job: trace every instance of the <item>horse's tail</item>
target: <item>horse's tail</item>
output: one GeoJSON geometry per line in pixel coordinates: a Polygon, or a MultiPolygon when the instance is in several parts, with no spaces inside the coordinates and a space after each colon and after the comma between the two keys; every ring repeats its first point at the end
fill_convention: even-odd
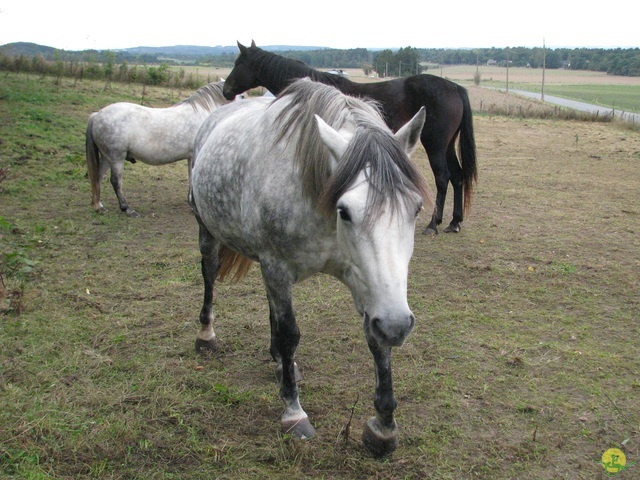
{"type": "Polygon", "coordinates": [[[91,184],[92,196],[92,204],[95,211],[100,209],[100,180],[99,166],[101,159],[100,152],[93,138],[92,128],[93,126],[94,114],[92,114],[89,119],[86,131],[86,152],[88,175],[91,184]]]}
{"type": "Polygon", "coordinates": [[[234,282],[238,282],[246,276],[253,262],[252,260],[242,255],[223,245],[220,249],[219,253],[220,265],[217,276],[218,280],[222,281],[235,269],[232,280],[234,282]]]}
{"type": "Polygon", "coordinates": [[[465,212],[471,207],[472,194],[474,185],[477,181],[477,173],[476,148],[473,125],[472,111],[467,91],[464,87],[459,86],[458,90],[463,104],[463,113],[459,133],[459,153],[460,161],[463,173],[464,210],[465,212]]]}

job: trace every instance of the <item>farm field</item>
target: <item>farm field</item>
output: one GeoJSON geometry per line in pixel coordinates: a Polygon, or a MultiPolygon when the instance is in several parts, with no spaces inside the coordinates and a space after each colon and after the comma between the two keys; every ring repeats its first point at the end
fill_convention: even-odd
{"type": "MultiPolygon", "coordinates": [[[[268,308],[257,265],[243,282],[216,285],[216,330],[222,344],[221,353],[206,358],[193,350],[202,293],[197,227],[186,201],[188,183],[185,162],[162,167],[126,164],[123,189],[141,217],[133,220],[120,213],[111,187],[105,180],[102,199],[109,211],[101,216],[91,210],[84,150],[84,132],[89,113],[121,99],[163,108],[189,96],[189,91],[103,83],[9,74],[0,82],[0,417],[0,477],[10,479],[263,479],[315,478],[320,479],[603,479],[602,454],[613,447],[623,450],[630,466],[616,478],[631,479],[640,475],[640,196],[640,133],[617,124],[492,115],[510,104],[523,109],[545,109],[539,102],[470,86],[479,162],[479,180],[473,203],[459,234],[421,235],[430,209],[419,219],[409,281],[409,300],[417,326],[405,345],[394,350],[393,362],[400,444],[393,456],[377,461],[364,452],[360,439],[364,421],[373,414],[373,366],[348,289],[329,277],[317,276],[296,287],[294,300],[302,337],[296,359],[302,371],[301,401],[318,431],[318,438],[300,443],[278,433],[281,403],[269,353],[268,308]]],[[[426,154],[421,148],[413,155],[435,192],[426,154]]],[[[444,222],[450,221],[451,203],[448,197],[444,222]]]]}
{"type": "MultiPolygon", "coordinates": [[[[544,71],[544,94],[558,96],[596,105],[609,107],[630,112],[640,112],[640,78],[609,75],[601,72],[577,71],[558,69],[544,71]]],[[[542,69],[510,68],[508,74],[509,90],[521,90],[540,93],[542,89],[542,69]]],[[[507,72],[505,68],[486,66],[479,66],[478,70],[481,78],[481,85],[505,89],[507,85],[507,72]]],[[[441,73],[451,80],[467,85],[472,85],[476,67],[468,66],[458,66],[443,69],[441,73]]]]}
{"type": "MultiPolygon", "coordinates": [[[[547,69],[545,73],[545,93],[584,102],[631,112],[640,113],[640,77],[629,77],[609,75],[602,72],[566,70],[562,69],[547,69]]],[[[508,89],[513,90],[522,90],[540,93],[542,88],[542,69],[511,67],[508,72],[508,89]]],[[[443,66],[443,68],[429,68],[425,73],[443,77],[466,86],[474,86],[474,76],[476,72],[476,66],[463,65],[461,66],[443,66]]],[[[507,88],[507,69],[495,66],[479,65],[477,70],[480,74],[480,86],[503,89],[507,88]]],[[[201,78],[213,81],[227,76],[231,69],[208,67],[186,67],[186,71],[201,78]]],[[[365,76],[362,69],[343,69],[348,73],[351,80],[358,82],[376,82],[380,79],[365,76]]]]}

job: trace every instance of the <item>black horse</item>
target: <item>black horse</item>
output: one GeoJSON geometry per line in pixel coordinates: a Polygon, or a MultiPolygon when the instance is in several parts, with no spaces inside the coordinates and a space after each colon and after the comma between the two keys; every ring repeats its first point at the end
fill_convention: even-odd
{"type": "Polygon", "coordinates": [[[445,232],[459,232],[464,213],[470,207],[472,190],[477,178],[476,152],[471,109],[466,89],[455,83],[433,75],[423,74],[387,81],[371,83],[357,83],[335,74],[315,70],[301,62],[262,50],[253,43],[248,48],[237,42],[240,52],[233,69],[224,83],[223,94],[228,99],[234,99],[236,95],[262,85],[276,96],[295,79],[306,77],[318,82],[331,85],[348,95],[370,98],[379,102],[382,106],[387,124],[395,132],[418,112],[421,107],[425,107],[427,116],[421,135],[421,141],[428,156],[435,179],[437,193],[435,209],[430,222],[423,233],[437,234],[437,226],[442,222],[443,210],[449,181],[454,189],[453,217],[449,226],[445,228],[445,232]],[[457,138],[459,151],[455,151],[457,138]]]}

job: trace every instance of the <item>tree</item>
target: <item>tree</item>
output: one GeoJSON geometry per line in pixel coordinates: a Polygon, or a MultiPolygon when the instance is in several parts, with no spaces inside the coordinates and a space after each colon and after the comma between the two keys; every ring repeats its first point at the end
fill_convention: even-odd
{"type": "Polygon", "coordinates": [[[380,77],[386,77],[393,69],[395,65],[394,56],[392,51],[388,49],[380,51],[375,57],[374,60],[374,67],[380,77]]]}
{"type": "Polygon", "coordinates": [[[405,48],[401,48],[394,56],[398,65],[398,76],[409,76],[420,73],[419,57],[417,49],[407,47],[405,48]]]}

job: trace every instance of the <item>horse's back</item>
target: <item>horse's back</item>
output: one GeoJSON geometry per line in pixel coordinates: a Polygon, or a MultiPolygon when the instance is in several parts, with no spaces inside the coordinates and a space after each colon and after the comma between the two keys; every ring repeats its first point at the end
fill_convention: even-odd
{"type": "Polygon", "coordinates": [[[170,163],[190,157],[192,153],[193,142],[198,129],[207,116],[203,113],[196,111],[189,105],[178,105],[166,108],[153,108],[125,102],[118,102],[104,107],[92,117],[92,130],[93,136],[100,149],[113,157],[129,156],[146,163],[157,165],[170,163]]]}
{"type": "Polygon", "coordinates": [[[273,98],[267,98],[263,97],[249,100],[244,100],[236,101],[218,108],[211,113],[202,124],[196,133],[194,145],[194,161],[196,161],[199,152],[214,133],[218,134],[216,127],[222,124],[224,131],[220,133],[221,137],[227,135],[227,132],[237,128],[242,131],[252,128],[255,119],[259,117],[273,100],[273,98]]]}

